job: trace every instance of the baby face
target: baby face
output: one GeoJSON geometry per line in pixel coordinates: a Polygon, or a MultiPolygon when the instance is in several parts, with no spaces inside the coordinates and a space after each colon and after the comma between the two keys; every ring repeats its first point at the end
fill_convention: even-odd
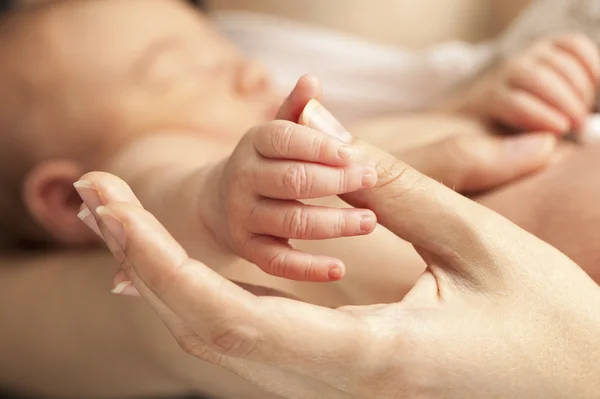
{"type": "Polygon", "coordinates": [[[280,96],[276,93],[264,68],[255,62],[241,55],[237,49],[214,31],[207,20],[198,12],[179,1],[171,0],[87,0],[55,4],[44,24],[47,36],[51,37],[56,67],[63,72],[67,90],[66,97],[72,99],[73,104],[67,104],[67,109],[77,109],[89,106],[104,112],[104,118],[112,121],[125,131],[158,130],[187,130],[215,136],[237,138],[254,125],[273,118],[281,102],[280,96]]]}

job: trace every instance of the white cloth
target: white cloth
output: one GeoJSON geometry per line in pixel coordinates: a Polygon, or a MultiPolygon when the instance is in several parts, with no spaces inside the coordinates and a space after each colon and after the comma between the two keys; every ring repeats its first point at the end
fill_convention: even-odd
{"type": "Polygon", "coordinates": [[[289,91],[300,76],[306,73],[314,74],[324,82],[325,105],[344,123],[370,117],[425,108],[454,86],[478,72],[492,57],[494,47],[489,44],[473,45],[460,42],[448,42],[425,51],[415,51],[377,44],[340,33],[272,16],[239,12],[222,12],[211,15],[219,30],[250,56],[263,61],[270,68],[282,90],[289,91]]]}
{"type": "Polygon", "coordinates": [[[530,5],[515,21],[503,36],[500,42],[501,51],[505,56],[509,56],[525,48],[536,40],[559,33],[570,32],[580,32],[586,34],[600,45],[600,0],[537,0],[530,5]]]}
{"type": "MultiPolygon", "coordinates": [[[[500,57],[507,58],[523,50],[537,40],[560,33],[573,32],[583,33],[591,38],[596,44],[600,46],[600,0],[537,0],[530,5],[509,28],[499,41],[498,49],[500,57]]],[[[600,109],[600,96],[596,98],[596,109],[600,109]]],[[[600,126],[596,122],[593,126],[600,126]]]]}

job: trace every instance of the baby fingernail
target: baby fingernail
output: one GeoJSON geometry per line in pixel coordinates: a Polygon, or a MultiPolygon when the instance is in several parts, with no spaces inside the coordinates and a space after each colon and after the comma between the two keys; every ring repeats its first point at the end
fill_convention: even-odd
{"type": "Polygon", "coordinates": [[[100,237],[102,238],[102,235],[100,230],[96,222],[96,221],[88,207],[84,205],[83,209],[77,214],[77,217],[87,226],[95,233],[100,237]]]}
{"type": "Polygon", "coordinates": [[[102,204],[98,193],[91,182],[86,180],[79,180],[73,184],[77,192],[83,201],[90,210],[95,209],[102,204]]]}
{"type": "Polygon", "coordinates": [[[141,296],[139,292],[133,285],[131,281],[123,281],[116,285],[114,289],[110,292],[117,295],[129,296],[134,297],[139,297],[141,296]]]}
{"type": "Polygon", "coordinates": [[[367,173],[363,175],[362,182],[362,186],[365,188],[374,187],[377,182],[378,178],[376,173],[371,172],[367,172],[367,173]]]}
{"type": "Polygon", "coordinates": [[[333,266],[335,267],[330,268],[328,272],[328,278],[331,280],[339,280],[343,277],[344,273],[344,271],[341,267],[337,266],[333,266]]]}
{"type": "Polygon", "coordinates": [[[315,99],[311,99],[307,104],[299,119],[300,123],[313,129],[348,143],[352,141],[352,136],[330,112],[315,99]]]}
{"type": "Polygon", "coordinates": [[[373,231],[376,225],[376,217],[373,215],[366,215],[361,218],[360,223],[360,231],[364,233],[369,233],[373,231]]]}
{"type": "MultiPolygon", "coordinates": [[[[121,222],[114,214],[110,209],[104,206],[99,206],[101,207],[96,208],[96,213],[104,226],[121,249],[125,248],[126,242],[126,236],[123,224],[121,222]]],[[[106,242],[107,237],[105,237],[106,242]]],[[[111,244],[107,242],[107,244],[111,244]]]]}
{"type": "Polygon", "coordinates": [[[355,153],[355,151],[352,147],[348,146],[344,146],[340,147],[338,151],[338,155],[341,159],[345,160],[349,160],[353,158],[355,153]]]}

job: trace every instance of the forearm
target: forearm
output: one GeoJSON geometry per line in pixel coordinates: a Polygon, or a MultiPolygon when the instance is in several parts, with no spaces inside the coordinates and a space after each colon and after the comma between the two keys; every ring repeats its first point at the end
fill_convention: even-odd
{"type": "Polygon", "coordinates": [[[221,223],[216,217],[218,201],[217,195],[220,175],[220,164],[229,154],[231,147],[220,143],[212,142],[201,137],[164,135],[138,140],[122,150],[109,164],[106,171],[115,174],[127,182],[147,209],[154,214],[169,231],[188,251],[191,256],[211,265],[218,265],[221,269],[237,259],[220,239],[217,233],[221,223]]]}

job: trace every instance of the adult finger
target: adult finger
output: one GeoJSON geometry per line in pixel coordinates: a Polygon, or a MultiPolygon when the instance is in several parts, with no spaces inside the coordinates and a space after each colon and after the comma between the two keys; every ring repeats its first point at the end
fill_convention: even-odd
{"type": "Polygon", "coordinates": [[[306,205],[298,201],[281,201],[265,199],[258,202],[247,222],[251,233],[260,234],[289,239],[295,239],[316,240],[363,235],[371,233],[376,226],[376,218],[372,211],[352,208],[342,209],[306,205]]]}
{"type": "Polygon", "coordinates": [[[546,165],[551,159],[557,140],[553,134],[534,133],[511,136],[472,135],[456,135],[424,147],[409,150],[400,156],[402,160],[425,175],[430,177],[461,193],[473,193],[485,191],[500,186],[524,176],[546,165]]]}
{"type": "Polygon", "coordinates": [[[77,216],[95,233],[102,239],[102,236],[94,216],[95,209],[112,201],[121,201],[130,202],[141,205],[129,186],[122,180],[114,175],[102,172],[89,172],[81,177],[74,185],[76,190],[83,202],[81,209],[77,216]]]}
{"type": "MultiPolygon", "coordinates": [[[[355,141],[354,145],[360,157],[367,163],[377,165],[379,181],[374,188],[343,195],[343,199],[354,206],[374,210],[379,222],[401,238],[430,254],[429,258],[439,260],[438,265],[429,265],[440,269],[440,273],[446,273],[450,279],[471,282],[477,285],[495,285],[502,281],[502,275],[514,272],[495,261],[491,261],[490,250],[494,253],[493,259],[500,260],[513,256],[496,238],[506,236],[516,239],[525,233],[497,214],[473,202],[441,184],[423,175],[391,155],[364,142],[355,141]]],[[[506,264],[515,264],[514,260],[506,264]]]]}
{"type": "Polygon", "coordinates": [[[287,121],[275,121],[268,124],[254,128],[251,135],[254,146],[258,153],[264,157],[272,159],[284,159],[317,163],[334,166],[342,166],[348,164],[352,157],[353,151],[352,147],[347,144],[309,128],[287,121]]]}
{"type": "MultiPolygon", "coordinates": [[[[106,241],[110,249],[129,275],[135,275],[155,299],[149,304],[164,313],[163,306],[175,315],[214,352],[228,357],[245,359],[296,371],[303,375],[313,376],[323,381],[328,378],[321,373],[330,365],[347,362],[353,364],[369,354],[367,348],[369,329],[360,319],[344,313],[282,298],[259,298],[232,283],[201,263],[190,259],[185,252],[152,215],[138,206],[125,203],[112,203],[97,211],[103,233],[113,239],[106,241]]],[[[195,356],[214,362],[216,358],[213,353],[198,352],[195,356]]],[[[139,291],[145,298],[149,295],[143,288],[139,291]]]]}
{"type": "Polygon", "coordinates": [[[316,164],[274,160],[263,160],[259,162],[249,164],[247,172],[250,176],[252,187],[256,193],[264,197],[284,200],[317,198],[340,194],[374,186],[377,178],[376,170],[370,166],[358,164],[352,164],[343,168],[316,164]]]}
{"type": "Polygon", "coordinates": [[[141,206],[140,202],[131,189],[123,180],[111,174],[103,172],[89,172],[81,177],[74,185],[79,194],[86,205],[92,211],[98,207],[115,201],[128,202],[141,206]]]}

